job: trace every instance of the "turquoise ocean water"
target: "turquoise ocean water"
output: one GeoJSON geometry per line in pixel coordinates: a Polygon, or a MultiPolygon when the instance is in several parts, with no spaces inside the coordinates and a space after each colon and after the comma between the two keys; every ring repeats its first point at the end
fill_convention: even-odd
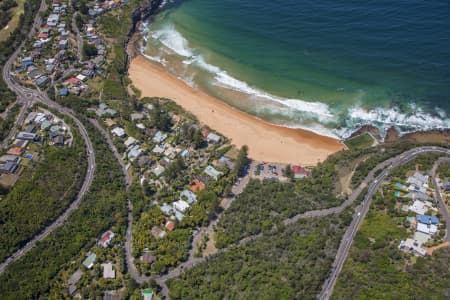
{"type": "Polygon", "coordinates": [[[372,124],[383,130],[393,125],[403,132],[435,128],[450,128],[450,1],[429,1],[385,1],[330,1],[274,0],[270,1],[242,0],[191,0],[167,2],[162,10],[148,23],[144,53],[149,58],[162,64],[179,78],[236,107],[276,124],[309,129],[325,135],[345,137],[363,124],[372,124]]]}

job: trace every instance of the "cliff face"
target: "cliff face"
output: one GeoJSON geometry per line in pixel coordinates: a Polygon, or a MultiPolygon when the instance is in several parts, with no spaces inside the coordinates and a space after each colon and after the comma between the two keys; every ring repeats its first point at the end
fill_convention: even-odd
{"type": "Polygon", "coordinates": [[[135,56],[139,54],[139,43],[142,37],[138,29],[140,24],[145,20],[155,13],[160,6],[163,0],[144,0],[139,3],[141,4],[134,11],[132,17],[132,25],[129,32],[128,36],[128,40],[126,46],[127,59],[129,63],[135,56]]]}
{"type": "Polygon", "coordinates": [[[149,17],[158,9],[162,2],[162,0],[143,0],[145,1],[141,1],[141,3],[139,7],[133,12],[132,21],[132,27],[130,31],[130,35],[132,35],[136,30],[137,24],[138,26],[139,22],[143,21],[149,17]]]}

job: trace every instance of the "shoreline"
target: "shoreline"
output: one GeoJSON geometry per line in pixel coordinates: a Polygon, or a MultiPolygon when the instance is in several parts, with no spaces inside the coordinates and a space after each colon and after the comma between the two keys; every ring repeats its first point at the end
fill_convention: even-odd
{"type": "Polygon", "coordinates": [[[344,149],[344,145],[338,140],[330,137],[322,136],[310,131],[279,126],[269,123],[236,109],[221,101],[199,90],[193,88],[167,71],[163,67],[139,54],[131,58],[128,72],[133,85],[140,90],[142,97],[157,97],[171,99],[186,110],[196,116],[199,121],[230,139],[231,143],[239,147],[245,145],[249,146],[249,157],[259,161],[309,165],[315,165],[319,162],[323,161],[330,155],[344,149]]]}

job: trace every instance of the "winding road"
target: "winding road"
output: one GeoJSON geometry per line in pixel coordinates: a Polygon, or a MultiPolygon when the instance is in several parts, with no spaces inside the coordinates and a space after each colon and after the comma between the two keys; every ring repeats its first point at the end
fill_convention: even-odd
{"type": "MultiPolygon", "coordinates": [[[[332,267],[332,271],[330,275],[323,285],[320,293],[317,299],[328,299],[331,295],[339,274],[347,257],[355,235],[370,206],[371,201],[374,195],[381,185],[384,179],[390,174],[393,169],[410,161],[419,155],[427,153],[440,153],[450,156],[450,149],[432,146],[425,146],[412,149],[378,164],[374,169],[372,169],[360,185],[353,192],[344,203],[339,206],[320,210],[309,211],[295,216],[284,221],[284,225],[291,225],[301,219],[315,218],[343,212],[346,208],[352,205],[359,197],[362,192],[367,188],[367,191],[362,202],[355,210],[355,215],[351,223],[344,234],[339,247],[332,267]]],[[[162,296],[168,297],[168,290],[166,284],[166,280],[178,277],[183,272],[202,262],[206,261],[206,257],[197,258],[193,254],[193,250],[191,249],[188,260],[176,268],[163,275],[154,277],[153,278],[162,288],[161,292],[162,296]]],[[[260,234],[254,236],[246,237],[236,244],[239,246],[255,240],[262,235],[260,234]]],[[[147,281],[152,278],[141,276],[135,274],[131,276],[138,282],[147,281]]],[[[220,251],[227,251],[226,248],[220,251]]]]}
{"type": "MultiPolygon", "coordinates": [[[[22,47],[22,45],[14,52],[5,64],[2,75],[5,82],[10,89],[16,93],[19,102],[23,104],[18,120],[8,135],[10,139],[14,135],[18,128],[23,122],[27,108],[31,107],[34,103],[38,102],[42,103],[64,115],[72,119],[76,126],[84,142],[86,148],[87,162],[87,169],[83,183],[78,193],[76,198],[64,212],[51,224],[45,228],[42,232],[35,236],[23,247],[15,252],[0,265],[0,275],[10,264],[19,259],[29,251],[40,241],[46,237],[57,228],[63,225],[73,211],[79,207],[81,201],[91,186],[95,172],[95,155],[92,143],[84,126],[75,116],[75,114],[71,109],[64,107],[53,101],[44,93],[40,91],[21,86],[11,76],[11,67],[22,47]]],[[[46,9],[46,5],[45,0],[43,0],[40,9],[36,15],[32,30],[30,32],[30,37],[41,24],[40,12],[46,9]]],[[[8,138],[2,143],[6,145],[8,138]]]]}
{"type": "MultiPolygon", "coordinates": [[[[382,183],[384,179],[390,175],[392,169],[404,164],[413,159],[419,155],[427,153],[441,153],[450,156],[450,149],[430,146],[425,146],[412,149],[397,156],[381,163],[369,173],[359,188],[371,182],[367,189],[365,196],[361,205],[356,208],[356,213],[350,225],[343,236],[332,267],[332,271],[330,275],[323,285],[320,293],[317,298],[321,300],[329,299],[332,294],[335,284],[350,250],[353,240],[358,230],[358,229],[369,209],[372,198],[382,183]],[[380,174],[374,178],[375,174],[380,170],[382,170],[380,174]]],[[[359,190],[358,195],[354,195],[356,190],[349,199],[352,198],[353,200],[357,199],[361,190],[359,190]]],[[[336,212],[342,211],[344,209],[338,209],[336,212]]]]}

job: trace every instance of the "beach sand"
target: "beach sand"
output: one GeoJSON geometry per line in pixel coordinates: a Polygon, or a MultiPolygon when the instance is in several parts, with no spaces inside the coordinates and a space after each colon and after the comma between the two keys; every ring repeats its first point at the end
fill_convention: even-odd
{"type": "Polygon", "coordinates": [[[143,97],[158,97],[171,99],[197,117],[199,121],[229,138],[233,144],[239,147],[246,144],[249,149],[249,157],[259,161],[309,165],[314,165],[324,160],[331,154],[344,148],[338,140],[328,137],[322,136],[306,130],[288,128],[271,124],[234,108],[219,100],[189,86],[165,70],[159,65],[138,54],[131,62],[129,72],[133,85],[141,91],[143,97]]]}

